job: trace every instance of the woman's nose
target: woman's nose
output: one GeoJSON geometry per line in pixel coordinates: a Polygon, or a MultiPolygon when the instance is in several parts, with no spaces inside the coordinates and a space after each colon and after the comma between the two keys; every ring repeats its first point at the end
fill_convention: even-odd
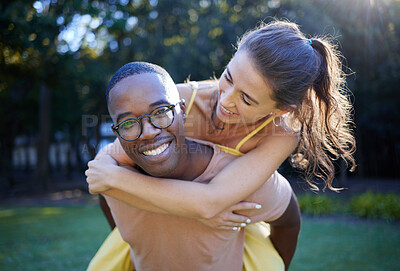
{"type": "Polygon", "coordinates": [[[142,133],[140,137],[141,140],[151,140],[159,134],[161,133],[161,129],[159,128],[154,127],[150,122],[151,121],[147,118],[143,119],[142,120],[142,133]]]}
{"type": "Polygon", "coordinates": [[[229,87],[229,88],[222,90],[221,89],[220,99],[220,103],[227,107],[232,106],[234,106],[234,89],[233,87],[229,87]]]}

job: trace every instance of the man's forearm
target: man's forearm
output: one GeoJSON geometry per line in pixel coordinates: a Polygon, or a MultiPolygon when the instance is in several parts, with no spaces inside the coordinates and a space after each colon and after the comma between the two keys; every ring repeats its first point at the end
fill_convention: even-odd
{"type": "Polygon", "coordinates": [[[276,249],[280,255],[285,265],[285,270],[288,270],[291,261],[294,255],[296,249],[299,231],[300,231],[300,225],[294,227],[290,227],[274,226],[271,225],[271,232],[270,237],[273,244],[276,249]]]}
{"type": "Polygon", "coordinates": [[[108,223],[109,223],[111,230],[112,230],[116,227],[115,222],[110,209],[107,202],[106,201],[103,195],[100,194],[99,196],[99,200],[100,206],[106,218],[108,223]]]}
{"type": "Polygon", "coordinates": [[[285,270],[288,270],[291,261],[294,255],[296,248],[301,225],[301,217],[299,208],[298,203],[296,197],[293,193],[289,204],[283,215],[278,219],[276,221],[270,222],[271,231],[270,236],[272,242],[276,250],[277,250],[285,264],[285,270]]]}

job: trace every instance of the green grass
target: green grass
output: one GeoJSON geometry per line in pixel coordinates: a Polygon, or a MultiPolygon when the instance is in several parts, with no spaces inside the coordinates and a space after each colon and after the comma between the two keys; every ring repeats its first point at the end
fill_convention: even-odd
{"type": "Polygon", "coordinates": [[[84,207],[44,207],[0,209],[0,270],[4,271],[31,270],[85,270],[88,263],[95,253],[105,238],[109,231],[107,223],[101,212],[99,207],[88,206],[84,207]]]}
{"type": "MultiPolygon", "coordinates": [[[[6,271],[27,270],[85,270],[87,264],[109,232],[108,226],[98,206],[82,206],[80,207],[32,207],[4,208],[0,209],[0,270],[6,271]]],[[[398,224],[381,221],[353,220],[336,219],[332,217],[324,218],[312,218],[304,217],[298,248],[290,270],[328,270],[332,271],[339,270],[400,270],[400,264],[398,260],[400,256],[400,228],[398,224]]]]}
{"type": "Polygon", "coordinates": [[[375,270],[400,270],[400,250],[399,246],[400,242],[400,228],[398,224],[392,224],[382,221],[370,221],[358,219],[347,219],[330,217],[332,218],[304,218],[298,246],[292,265],[292,270],[327,270],[331,271],[340,270],[362,271],[375,270]]]}

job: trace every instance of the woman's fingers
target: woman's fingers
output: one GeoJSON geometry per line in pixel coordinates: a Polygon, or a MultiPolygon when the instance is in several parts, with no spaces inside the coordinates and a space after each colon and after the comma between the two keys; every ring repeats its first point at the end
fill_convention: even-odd
{"type": "Polygon", "coordinates": [[[244,227],[248,224],[244,222],[236,222],[228,221],[224,221],[224,222],[217,226],[217,228],[227,228],[240,227],[244,227]]]}
{"type": "Polygon", "coordinates": [[[251,223],[251,219],[249,217],[235,213],[235,211],[246,210],[259,209],[262,207],[260,204],[252,202],[241,202],[236,204],[231,207],[225,212],[220,214],[217,228],[219,229],[230,230],[240,230],[240,228],[244,227],[248,224],[251,223]]]}
{"type": "MultiPolygon", "coordinates": [[[[243,223],[247,224],[251,223],[251,219],[246,216],[241,215],[233,213],[227,213],[224,218],[223,224],[233,223],[240,225],[243,223]]],[[[230,225],[232,224],[228,224],[230,225]]]]}
{"type": "Polygon", "coordinates": [[[244,210],[259,209],[263,207],[260,204],[252,202],[240,202],[234,205],[230,208],[228,209],[233,212],[235,211],[244,210]]]}
{"type": "Polygon", "coordinates": [[[241,229],[241,227],[235,227],[237,226],[232,227],[224,226],[223,227],[219,227],[218,229],[232,231],[240,231],[241,229]]]}

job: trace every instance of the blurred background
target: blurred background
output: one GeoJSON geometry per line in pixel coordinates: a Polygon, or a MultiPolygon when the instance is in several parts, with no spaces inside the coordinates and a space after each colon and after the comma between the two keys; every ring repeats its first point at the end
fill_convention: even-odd
{"type": "MultiPolygon", "coordinates": [[[[319,35],[329,35],[337,39],[338,45],[345,58],[344,62],[355,110],[355,129],[357,140],[357,170],[349,177],[386,180],[397,180],[400,175],[400,99],[398,95],[400,76],[400,2],[393,0],[293,0],[289,1],[241,0],[204,0],[196,1],[168,0],[160,1],[124,0],[94,1],[51,0],[45,1],[13,1],[7,4],[1,4],[0,63],[0,137],[1,196],[34,191],[38,192],[56,189],[59,182],[81,182],[87,162],[104,143],[112,139],[105,99],[105,89],[110,78],[119,67],[131,61],[147,61],[163,66],[172,76],[175,82],[182,82],[189,77],[193,80],[204,80],[221,74],[233,53],[237,38],[263,20],[267,22],[275,18],[285,18],[300,25],[302,31],[310,36],[319,35]]],[[[340,177],[345,178],[349,175],[345,173],[340,177]]]]}
{"type": "MultiPolygon", "coordinates": [[[[32,195],[52,195],[52,199],[75,198],[88,194],[84,173],[88,162],[104,144],[113,140],[105,100],[105,91],[108,81],[117,69],[130,61],[147,61],[163,66],[178,84],[188,78],[192,80],[204,80],[221,74],[233,53],[237,38],[261,21],[270,22],[273,18],[286,19],[297,23],[308,36],[327,35],[334,37],[343,56],[348,85],[354,107],[355,131],[357,142],[356,159],[358,166],[354,174],[344,170],[339,161],[337,184],[350,188],[341,194],[370,191],[339,213],[359,213],[361,217],[378,217],[392,221],[399,218],[400,164],[400,94],[400,0],[219,0],[107,0],[103,1],[69,0],[17,1],[0,2],[0,204],[0,217],[12,217],[6,208],[32,195]],[[386,216],[373,208],[386,201],[391,213],[386,216]],[[364,206],[362,211],[356,204],[364,206]]],[[[336,201],[337,197],[307,197],[300,200],[303,212],[313,215],[321,213],[333,214],[345,204],[336,201]]],[[[297,176],[291,185],[301,194],[306,188],[297,185],[297,176]]],[[[30,211],[24,215],[35,217],[48,213],[30,211]]],[[[292,170],[284,165],[281,170],[291,176],[292,170]]],[[[400,252],[394,245],[392,253],[400,252]]],[[[49,214],[60,214],[53,210],[49,214]]]]}

